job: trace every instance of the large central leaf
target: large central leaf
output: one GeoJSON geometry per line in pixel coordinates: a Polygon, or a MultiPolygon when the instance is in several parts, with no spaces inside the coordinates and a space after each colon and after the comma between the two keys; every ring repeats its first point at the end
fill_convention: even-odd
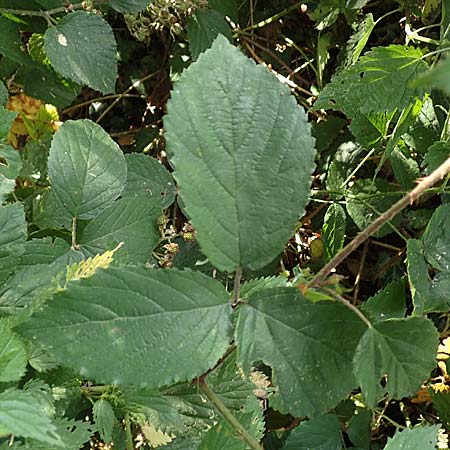
{"type": "Polygon", "coordinates": [[[255,362],[261,361],[271,366],[273,371],[273,378],[277,385],[285,407],[295,416],[312,416],[326,412],[346,396],[357,384],[352,372],[352,359],[359,340],[365,329],[364,325],[358,317],[344,306],[330,301],[314,303],[307,301],[296,288],[274,288],[256,292],[249,297],[248,301],[240,306],[236,335],[239,361],[247,372],[255,362]]]}
{"type": "Polygon", "coordinates": [[[46,308],[20,327],[20,332],[31,338],[52,353],[60,363],[78,370],[82,375],[106,383],[160,386],[176,381],[192,379],[212,367],[225,351],[230,341],[230,319],[231,309],[227,302],[227,293],[220,283],[199,273],[156,269],[148,270],[126,267],[97,272],[93,277],[70,284],[68,289],[56,295],[46,308]]]}
{"type": "Polygon", "coordinates": [[[310,177],[313,169],[314,143],[305,114],[287,88],[276,80],[267,70],[248,59],[223,36],[219,36],[211,48],[186,70],[172,93],[165,122],[169,152],[185,209],[197,231],[197,237],[202,250],[219,270],[232,271],[239,267],[261,268],[272,261],[282,250],[293,231],[298,217],[302,214],[309,195],[310,177]]]}

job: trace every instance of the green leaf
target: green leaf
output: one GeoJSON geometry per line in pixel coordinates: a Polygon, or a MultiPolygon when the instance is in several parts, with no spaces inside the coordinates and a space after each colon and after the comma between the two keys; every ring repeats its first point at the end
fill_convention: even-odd
{"type": "Polygon", "coordinates": [[[342,445],[341,424],[336,416],[328,414],[313,419],[301,422],[299,426],[290,433],[283,450],[342,450],[342,445]]]}
{"type": "Polygon", "coordinates": [[[365,115],[359,113],[355,113],[352,118],[349,128],[352,133],[355,137],[358,143],[366,148],[368,148],[379,145],[380,141],[386,138],[389,130],[389,126],[394,114],[392,113],[369,113],[365,115]]]}
{"type": "Polygon", "coordinates": [[[429,147],[425,156],[423,160],[423,163],[426,168],[426,173],[429,174],[436,169],[447,160],[450,156],[450,144],[446,142],[438,141],[429,147]]]}
{"type": "Polygon", "coordinates": [[[201,9],[196,11],[194,15],[188,20],[187,30],[190,53],[193,59],[197,60],[200,54],[209,49],[219,34],[224,36],[230,41],[232,41],[232,33],[230,28],[223,15],[215,10],[207,9],[201,9]]]}
{"type": "Polygon", "coordinates": [[[358,25],[355,32],[351,35],[346,45],[345,50],[345,58],[342,63],[342,68],[346,69],[355,64],[356,64],[375,26],[372,13],[368,13],[364,18],[358,25]]]}
{"type": "Polygon", "coordinates": [[[5,17],[0,16],[0,54],[22,64],[29,64],[33,61],[30,56],[22,50],[22,43],[19,24],[5,17]]]}
{"type": "Polygon", "coordinates": [[[0,321],[0,382],[4,383],[19,380],[24,375],[27,363],[27,351],[23,342],[9,327],[7,321],[4,319],[0,321]]]}
{"type": "Polygon", "coordinates": [[[417,98],[421,99],[425,91],[420,87],[412,87],[411,82],[422,72],[426,69],[427,64],[421,60],[422,54],[421,50],[401,45],[391,45],[387,47],[376,47],[366,54],[355,64],[348,69],[334,76],[331,82],[327,84],[320,94],[314,106],[315,109],[333,109],[342,110],[347,116],[352,117],[357,113],[387,112],[408,107],[417,98]]]}
{"type": "Polygon", "coordinates": [[[445,204],[438,207],[435,211],[422,237],[425,257],[434,268],[445,271],[450,271],[450,204],[445,204]]]}
{"type": "Polygon", "coordinates": [[[420,172],[417,162],[411,157],[406,155],[401,151],[399,147],[395,147],[389,157],[394,174],[399,183],[402,188],[406,190],[410,190],[414,188],[416,183],[414,182],[419,178],[420,172]]]}
{"type": "Polygon", "coordinates": [[[419,77],[414,84],[416,87],[437,88],[442,90],[449,95],[450,91],[450,59],[447,58],[436,66],[419,77]]]}
{"type": "Polygon", "coordinates": [[[332,203],[328,208],[324,218],[324,223],[322,233],[322,238],[324,253],[327,259],[330,259],[342,249],[344,243],[346,227],[346,214],[344,209],[339,203],[332,203]]]}
{"type": "Polygon", "coordinates": [[[230,340],[230,319],[231,309],[227,302],[228,295],[220,283],[199,273],[168,270],[124,268],[98,270],[93,277],[71,283],[66,291],[57,294],[44,310],[19,327],[19,331],[48,349],[62,364],[74,368],[83,376],[105,383],[146,385],[155,387],[182,380],[189,380],[211,368],[228,347],[230,340]]]}
{"type": "Polygon", "coordinates": [[[113,93],[115,89],[115,83],[117,76],[117,64],[116,45],[113,32],[109,24],[99,15],[83,11],[77,11],[68,14],[61,19],[56,26],[49,27],[45,34],[45,50],[54,69],[62,75],[81,85],[86,85],[105,94],[113,93]]]}
{"type": "Polygon", "coordinates": [[[115,415],[112,407],[110,403],[102,398],[94,403],[93,410],[93,415],[95,423],[99,432],[100,436],[104,443],[109,444],[112,440],[112,434],[114,425],[116,421],[115,415]]]}
{"type": "Polygon", "coordinates": [[[292,234],[298,218],[302,213],[309,197],[310,175],[313,169],[314,144],[305,115],[287,89],[262,67],[245,57],[223,37],[219,36],[212,46],[199,60],[184,71],[172,94],[165,120],[168,148],[175,171],[174,175],[180,190],[179,194],[197,232],[197,239],[204,253],[218,269],[232,272],[238,267],[261,268],[274,260],[292,234]],[[208,95],[204,94],[208,85],[208,95]]]}
{"type": "Polygon", "coordinates": [[[152,0],[110,0],[109,6],[119,12],[123,13],[138,12],[144,10],[148,5],[152,3],[152,0]]]}
{"type": "Polygon", "coordinates": [[[172,177],[165,167],[155,159],[143,154],[130,154],[125,156],[127,167],[127,180],[126,185],[122,193],[122,197],[139,196],[143,196],[160,199],[161,203],[161,207],[166,208],[172,204],[175,199],[175,184],[172,177]]]}
{"type": "Polygon", "coordinates": [[[237,0],[208,0],[208,6],[214,10],[222,14],[222,15],[230,17],[234,22],[238,23],[238,7],[237,0]]]}
{"type": "Polygon", "coordinates": [[[6,105],[9,96],[8,91],[3,82],[0,82],[0,106],[3,107],[6,105]]]}
{"type": "Polygon", "coordinates": [[[144,197],[121,198],[111,206],[102,212],[84,228],[79,237],[80,250],[87,256],[94,256],[113,249],[122,242],[124,243],[123,249],[128,255],[130,263],[138,264],[145,263],[150,257],[152,251],[158,243],[160,235],[156,222],[158,217],[162,215],[162,211],[158,201],[152,204],[151,200],[144,197]]]}
{"type": "Polygon", "coordinates": [[[413,429],[406,429],[402,431],[397,431],[393,438],[389,438],[385,450],[435,450],[435,446],[438,438],[438,432],[441,425],[436,425],[432,426],[420,426],[413,429]]]}
{"type": "Polygon", "coordinates": [[[51,264],[58,258],[62,256],[68,252],[71,246],[65,241],[63,239],[57,238],[53,240],[49,237],[41,239],[33,239],[26,242],[24,246],[25,249],[20,258],[20,265],[23,266],[39,264],[51,264]]]}
{"type": "MultiPolygon", "coordinates": [[[[367,179],[360,179],[356,180],[346,196],[347,206],[347,212],[361,231],[368,226],[395,203],[399,198],[401,194],[395,195],[394,186],[384,179],[378,178],[374,181],[367,179]]],[[[378,232],[374,233],[375,237],[382,237],[394,231],[388,224],[384,224],[378,232]]],[[[389,223],[394,227],[399,226],[402,216],[397,214],[389,223]]]]}
{"type": "Polygon", "coordinates": [[[20,154],[17,150],[10,146],[4,146],[0,144],[0,174],[6,178],[14,180],[17,176],[18,177],[22,168],[22,163],[20,154]]]}
{"type": "Polygon", "coordinates": [[[297,416],[311,416],[323,413],[335,406],[355,387],[356,382],[352,374],[351,361],[358,342],[364,331],[364,326],[359,318],[342,305],[328,301],[313,303],[308,300],[295,288],[275,288],[257,292],[248,298],[245,304],[240,305],[236,334],[236,340],[238,348],[238,359],[247,373],[255,362],[261,361],[272,367],[274,384],[278,386],[279,392],[288,411],[297,416]],[[344,335],[341,330],[346,330],[344,335]]]}
{"type": "Polygon", "coordinates": [[[116,198],[121,194],[126,182],[126,163],[123,154],[118,146],[100,126],[86,119],[87,120],[66,121],[55,134],[51,145],[48,162],[48,170],[52,185],[52,191],[61,203],[65,211],[73,217],[77,217],[81,219],[89,219],[98,215],[100,211],[111,205],[116,198]]]}
{"type": "Polygon", "coordinates": [[[0,284],[4,283],[11,273],[14,271],[18,264],[20,255],[24,252],[24,244],[27,238],[27,228],[23,206],[19,203],[15,203],[0,207],[0,284]]]}
{"type": "Polygon", "coordinates": [[[53,446],[64,447],[64,445],[49,417],[43,412],[41,402],[35,393],[16,389],[8,389],[0,394],[0,435],[11,434],[20,437],[26,437],[33,438],[53,446]]]}
{"type": "Polygon", "coordinates": [[[432,322],[426,318],[418,317],[411,317],[404,319],[391,319],[373,324],[373,327],[367,329],[359,344],[354,357],[354,371],[368,405],[374,407],[384,389],[388,394],[389,398],[401,399],[401,398],[415,393],[421,384],[425,381],[436,364],[435,358],[439,335],[432,322]],[[380,382],[385,375],[387,376],[386,387],[382,389],[380,382]]]}
{"type": "Polygon", "coordinates": [[[406,308],[405,283],[405,279],[401,277],[401,279],[393,281],[375,295],[364,302],[361,308],[365,315],[369,315],[371,319],[379,321],[391,318],[402,318],[405,316],[406,308]]]}
{"type": "Polygon", "coordinates": [[[258,291],[260,291],[268,288],[281,287],[286,287],[288,282],[287,278],[281,276],[273,277],[259,278],[255,278],[248,281],[242,284],[239,292],[240,298],[246,298],[258,291]]]}
{"type": "Polygon", "coordinates": [[[421,240],[409,239],[407,243],[407,264],[408,278],[413,302],[415,315],[420,315],[428,311],[429,300],[428,289],[430,280],[428,274],[428,266],[423,254],[423,244],[421,240]]]}
{"type": "Polygon", "coordinates": [[[62,227],[70,229],[72,224],[72,216],[63,205],[61,200],[54,191],[50,189],[43,192],[38,202],[34,205],[33,216],[33,223],[40,228],[57,228],[62,227]]]}
{"type": "Polygon", "coordinates": [[[347,433],[349,437],[353,444],[358,446],[360,449],[369,450],[371,441],[371,431],[372,411],[368,409],[363,410],[358,412],[358,414],[354,415],[349,422],[347,429],[347,433]]]}
{"type": "Polygon", "coordinates": [[[4,141],[7,137],[12,124],[17,116],[17,112],[7,110],[6,108],[0,106],[0,142],[4,141]]]}

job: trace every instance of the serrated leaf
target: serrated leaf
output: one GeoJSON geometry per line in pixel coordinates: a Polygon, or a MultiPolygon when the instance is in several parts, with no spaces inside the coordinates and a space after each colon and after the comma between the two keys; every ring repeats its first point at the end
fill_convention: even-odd
{"type": "Polygon", "coordinates": [[[354,357],[354,373],[358,380],[367,403],[372,408],[385,390],[390,398],[401,399],[401,398],[415,393],[421,384],[425,381],[436,364],[435,358],[439,335],[432,322],[426,318],[418,317],[410,317],[405,319],[391,319],[381,322],[374,323],[372,327],[367,329],[359,344],[354,357]],[[386,387],[382,388],[380,382],[385,375],[387,379],[386,387]]]}
{"type": "Polygon", "coordinates": [[[390,318],[403,318],[405,314],[406,308],[405,283],[405,278],[401,278],[401,279],[393,281],[375,295],[366,300],[361,307],[361,310],[366,314],[370,316],[372,320],[384,320],[390,318]]]}
{"type": "Polygon", "coordinates": [[[232,34],[231,29],[224,17],[220,12],[210,9],[201,9],[196,11],[194,15],[189,19],[187,27],[187,32],[190,52],[193,59],[197,60],[200,54],[209,49],[219,34],[225,36],[230,42],[232,39],[232,34]]]}
{"type": "Polygon", "coordinates": [[[427,152],[423,160],[423,163],[426,168],[426,173],[429,174],[436,169],[447,160],[450,156],[450,145],[446,142],[438,141],[428,148],[427,152]]]}
{"type": "Polygon", "coordinates": [[[345,50],[345,58],[342,63],[342,68],[345,69],[351,66],[357,62],[374,28],[376,23],[374,22],[372,13],[368,13],[364,18],[358,25],[355,32],[351,35],[346,45],[345,50]]]}
{"type": "MultiPolygon", "coordinates": [[[[246,450],[248,446],[236,433],[236,432],[228,423],[224,418],[219,418],[218,422],[206,433],[198,446],[198,450],[246,450]]],[[[236,418],[253,437],[258,441],[262,439],[264,434],[264,420],[261,407],[256,397],[250,397],[247,401],[245,405],[241,405],[241,410],[233,414],[236,418]]]]}
{"type": "Polygon", "coordinates": [[[111,7],[117,11],[123,13],[138,12],[144,10],[148,5],[152,3],[152,0],[110,0],[109,5],[111,7]]]}
{"type": "Polygon", "coordinates": [[[92,256],[116,248],[118,244],[123,243],[123,249],[127,254],[129,262],[137,265],[145,263],[150,257],[160,238],[160,233],[157,226],[157,218],[162,215],[162,210],[158,201],[152,201],[143,196],[141,197],[123,198],[118,200],[111,206],[102,212],[84,228],[79,239],[80,249],[86,256],[92,256]]]}
{"type": "Polygon", "coordinates": [[[389,438],[385,450],[435,450],[435,446],[437,441],[440,425],[435,425],[433,426],[420,426],[413,429],[406,429],[402,431],[397,431],[393,438],[389,438]]]}
{"type": "Polygon", "coordinates": [[[7,321],[4,319],[0,321],[0,382],[4,383],[19,380],[24,375],[27,363],[27,351],[24,342],[9,328],[7,321]]]}
{"type": "Polygon", "coordinates": [[[115,89],[115,83],[117,76],[117,63],[116,44],[113,32],[109,24],[99,15],[83,11],[75,11],[63,17],[56,26],[49,27],[45,34],[45,50],[54,69],[59,73],[77,83],[88,86],[105,94],[113,93],[115,89]]]}
{"type": "Polygon", "coordinates": [[[425,256],[429,263],[436,269],[446,271],[450,271],[450,204],[445,204],[438,207],[435,211],[426,229],[422,238],[425,256]]]}
{"type": "Polygon", "coordinates": [[[377,47],[368,52],[355,64],[348,69],[337,74],[325,87],[320,94],[314,106],[315,109],[331,109],[342,110],[347,116],[352,117],[357,113],[386,112],[407,108],[417,98],[421,99],[425,91],[419,87],[412,87],[411,83],[427,68],[427,64],[422,60],[422,54],[421,50],[401,45],[391,45],[387,47],[377,47]]]}
{"type": "Polygon", "coordinates": [[[428,289],[429,283],[428,270],[428,266],[423,254],[423,244],[421,240],[409,239],[407,243],[407,267],[409,283],[414,307],[414,312],[416,315],[420,315],[427,311],[428,297],[428,289]]]}
{"type": "Polygon", "coordinates": [[[94,403],[93,410],[93,415],[95,423],[99,432],[100,436],[104,443],[109,444],[112,440],[112,435],[114,424],[116,421],[115,415],[112,407],[110,403],[106,400],[101,398],[94,403]]]}
{"type": "Polygon", "coordinates": [[[450,91],[450,59],[446,58],[445,60],[441,62],[433,68],[425,73],[418,77],[414,84],[419,87],[436,88],[442,90],[448,94],[450,91]]]}
{"type": "Polygon", "coordinates": [[[18,113],[14,111],[10,111],[5,108],[2,106],[0,106],[0,142],[4,141],[7,137],[12,124],[14,121],[18,113]]]}
{"type": "Polygon", "coordinates": [[[328,301],[313,303],[308,300],[295,288],[274,288],[259,292],[249,298],[245,304],[240,305],[236,334],[236,339],[238,350],[238,360],[247,373],[256,361],[261,361],[272,367],[274,384],[278,386],[280,395],[288,411],[296,416],[313,416],[326,412],[346,396],[354,387],[356,382],[352,374],[351,361],[358,342],[364,331],[364,325],[355,315],[342,305],[328,301]]]}
{"type": "Polygon", "coordinates": [[[57,433],[56,427],[52,424],[50,418],[43,412],[41,403],[37,397],[31,392],[15,389],[8,389],[0,394],[0,435],[12,434],[19,437],[24,437],[33,438],[59,448],[65,447],[60,437],[57,433]]]}
{"type": "Polygon", "coordinates": [[[7,18],[2,16],[0,19],[0,54],[22,64],[28,64],[32,62],[31,57],[21,49],[22,44],[20,30],[18,23],[12,21],[7,18]]]}
{"type": "Polygon", "coordinates": [[[277,276],[278,277],[272,276],[274,277],[256,278],[252,279],[242,284],[240,288],[239,294],[241,298],[246,298],[258,291],[270,288],[286,286],[288,281],[285,277],[277,276]]]}
{"type": "Polygon", "coordinates": [[[208,6],[214,10],[222,14],[231,18],[234,22],[238,23],[238,7],[237,0],[208,0],[208,6]]]}
{"type": "Polygon", "coordinates": [[[302,212],[309,198],[310,175],[313,169],[314,143],[305,115],[289,92],[288,88],[280,83],[265,69],[244,56],[223,37],[219,36],[210,49],[185,71],[173,91],[165,120],[168,149],[175,171],[174,176],[179,186],[181,199],[197,233],[197,239],[204,253],[218,269],[232,272],[238,267],[262,268],[276,258],[293,232],[298,217],[302,212]],[[209,86],[206,96],[204,86],[209,86]]]}
{"type": "Polygon", "coordinates": [[[70,284],[66,290],[56,295],[43,311],[36,314],[27,322],[19,326],[19,331],[48,349],[62,364],[74,368],[82,375],[104,383],[146,385],[154,387],[165,385],[173,381],[190,380],[213,366],[229,345],[231,308],[227,303],[228,295],[220,283],[199,273],[124,267],[98,271],[94,276],[70,284]],[[142,373],[148,373],[149,377],[142,377],[142,373]]]}
{"type": "Polygon", "coordinates": [[[87,119],[86,120],[68,121],[63,124],[56,133],[52,141],[48,162],[48,171],[52,185],[52,191],[60,201],[64,209],[73,217],[84,219],[90,219],[96,216],[107,207],[121,194],[126,182],[126,164],[123,154],[118,146],[100,126],[87,119]]]}
{"type": "Polygon", "coordinates": [[[332,203],[328,208],[324,218],[324,223],[322,233],[323,250],[325,255],[328,260],[332,258],[337,253],[342,249],[344,243],[346,227],[346,214],[344,209],[339,203],[332,203]]]}
{"type": "Polygon", "coordinates": [[[39,200],[33,209],[33,223],[40,228],[58,228],[63,227],[70,230],[72,223],[72,217],[68,210],[63,205],[62,201],[52,189],[43,192],[39,200]]]}
{"type": "Polygon", "coordinates": [[[24,251],[24,246],[27,236],[27,228],[23,206],[19,203],[0,206],[0,284],[5,282],[9,276],[16,268],[19,262],[19,257],[24,251]]]}
{"type": "MultiPolygon", "coordinates": [[[[347,206],[347,212],[361,231],[368,226],[395,203],[399,199],[400,195],[395,195],[395,190],[394,186],[384,179],[378,178],[374,181],[363,178],[356,180],[346,196],[347,206]]],[[[388,224],[385,224],[373,235],[377,237],[382,237],[394,231],[388,224]]],[[[399,225],[402,217],[398,214],[391,219],[390,224],[395,227],[399,225]]]]}
{"type": "Polygon", "coordinates": [[[166,208],[172,204],[175,199],[175,184],[172,177],[165,167],[155,159],[142,154],[130,154],[125,156],[127,167],[127,180],[126,185],[122,193],[123,197],[143,196],[161,200],[161,208],[166,208]]]}
{"type": "Polygon", "coordinates": [[[390,162],[395,176],[401,187],[406,190],[410,190],[414,188],[416,180],[419,178],[420,171],[417,162],[411,157],[406,155],[397,147],[395,147],[389,156],[390,162]]]}
{"type": "Polygon", "coordinates": [[[0,174],[4,176],[5,178],[13,180],[18,177],[22,168],[22,162],[20,154],[17,150],[12,147],[8,145],[4,146],[0,143],[0,174]]]}
{"type": "Polygon", "coordinates": [[[49,237],[41,239],[34,239],[27,241],[24,245],[24,252],[20,258],[20,265],[25,266],[39,264],[50,264],[68,252],[71,246],[67,242],[60,238],[53,240],[49,237]]]}
{"type": "Polygon", "coordinates": [[[341,424],[336,416],[328,414],[299,423],[301,424],[291,432],[282,450],[342,450],[342,445],[341,424]]]}
{"type": "Polygon", "coordinates": [[[360,411],[352,417],[348,424],[347,433],[352,443],[362,450],[369,450],[371,441],[371,431],[372,411],[368,409],[363,409],[365,410],[360,411]]]}

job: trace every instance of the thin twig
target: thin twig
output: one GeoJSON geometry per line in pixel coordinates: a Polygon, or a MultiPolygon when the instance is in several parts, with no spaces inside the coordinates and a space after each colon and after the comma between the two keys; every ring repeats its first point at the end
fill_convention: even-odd
{"type": "Polygon", "coordinates": [[[429,175],[421,180],[414,189],[398,201],[388,210],[382,214],[364,230],[359,233],[354,240],[345,247],[317,273],[309,283],[307,283],[306,288],[314,286],[320,286],[325,280],[329,273],[343,261],[350,254],[364,242],[374,233],[406,207],[415,201],[429,188],[445,177],[450,171],[450,158],[449,158],[429,175]]]}
{"type": "Polygon", "coordinates": [[[332,289],[328,288],[321,288],[328,293],[334,298],[345,306],[356,314],[368,327],[369,328],[373,328],[372,324],[371,323],[363,313],[354,305],[349,301],[332,289]]]}
{"type": "Polygon", "coordinates": [[[206,383],[204,377],[200,377],[198,380],[200,389],[220,413],[229,424],[235,432],[251,449],[256,450],[263,450],[259,443],[242,425],[233,415],[231,412],[221,400],[209,387],[206,383]]]}
{"type": "Polygon", "coordinates": [[[287,14],[294,11],[300,7],[303,2],[298,2],[293,5],[274,15],[249,27],[245,28],[244,31],[249,31],[253,29],[261,28],[269,24],[274,22],[287,14]]]}
{"type": "MultiPolygon", "coordinates": [[[[75,10],[84,9],[86,5],[83,1],[82,3],[71,4],[70,6],[66,7],[65,6],[47,10],[40,11],[34,10],[18,9],[4,8],[0,8],[0,14],[3,13],[18,15],[29,16],[35,16],[47,18],[49,16],[72,11],[75,10]]],[[[94,5],[98,6],[99,5],[108,2],[104,0],[94,2],[94,5]]]]}
{"type": "Polygon", "coordinates": [[[134,450],[134,446],[131,428],[131,424],[129,415],[127,412],[125,415],[125,423],[126,443],[126,450],[134,450]]]}
{"type": "Polygon", "coordinates": [[[63,110],[61,114],[66,114],[71,111],[91,104],[97,102],[102,102],[102,101],[114,99],[118,97],[135,98],[143,98],[143,96],[142,95],[134,94],[125,94],[121,93],[123,94],[113,94],[105,96],[99,97],[97,97],[69,107],[63,110]]]}
{"type": "Polygon", "coordinates": [[[369,242],[370,241],[366,241],[364,244],[363,250],[357,275],[356,276],[354,284],[353,302],[354,304],[356,303],[359,292],[360,281],[362,276],[362,273],[364,269],[368,250],[369,242]]]}

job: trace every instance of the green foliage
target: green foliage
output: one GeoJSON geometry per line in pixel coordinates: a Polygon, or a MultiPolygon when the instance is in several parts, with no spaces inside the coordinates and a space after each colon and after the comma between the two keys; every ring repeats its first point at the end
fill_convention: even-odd
{"type": "Polygon", "coordinates": [[[105,94],[115,92],[115,83],[117,76],[116,53],[116,46],[112,30],[108,23],[97,15],[85,12],[78,11],[67,15],[54,27],[48,28],[45,34],[45,50],[54,69],[61,74],[79,84],[89,86],[105,94]]]}
{"type": "Polygon", "coordinates": [[[444,448],[449,419],[450,215],[447,159],[450,154],[448,65],[450,1],[317,0],[303,4],[284,0],[266,2],[141,0],[94,0],[68,5],[62,0],[0,0],[0,449],[32,450],[100,448],[105,444],[119,450],[143,448],[198,450],[297,449],[419,450],[444,448]],[[375,233],[368,228],[381,216],[382,225],[375,233]],[[422,179],[429,174],[436,185],[424,187],[422,179]]]}
{"type": "Polygon", "coordinates": [[[314,153],[313,144],[305,114],[298,108],[288,90],[263,68],[256,65],[246,58],[223,37],[219,36],[210,50],[184,72],[172,94],[165,121],[168,145],[174,170],[174,177],[179,187],[185,210],[197,232],[197,238],[203,252],[219,270],[233,271],[238,267],[261,268],[271,262],[282,250],[307,202],[314,153]],[[209,85],[210,95],[204,96],[204,85],[209,85]],[[276,104],[277,115],[269,114],[276,104]],[[269,194],[265,186],[273,186],[269,194]],[[251,217],[245,213],[251,209],[251,217]]]}

